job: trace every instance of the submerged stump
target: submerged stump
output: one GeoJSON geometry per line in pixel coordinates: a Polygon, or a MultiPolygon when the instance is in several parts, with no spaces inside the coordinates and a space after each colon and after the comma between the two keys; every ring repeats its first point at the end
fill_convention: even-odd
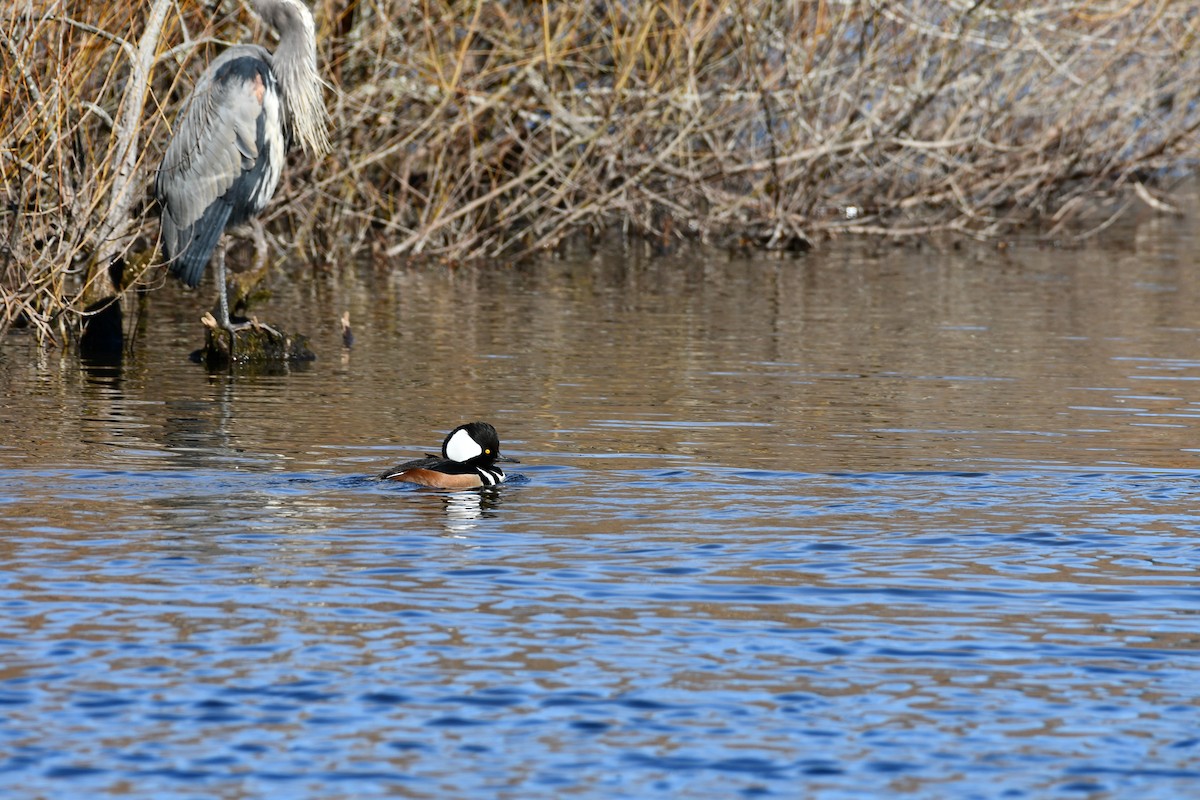
{"type": "Polygon", "coordinates": [[[223,368],[233,365],[284,365],[315,360],[315,355],[309,347],[308,337],[302,334],[288,333],[254,319],[234,324],[233,351],[230,353],[230,333],[219,326],[212,314],[205,314],[202,320],[206,329],[205,347],[193,354],[193,359],[210,368],[223,368]]]}

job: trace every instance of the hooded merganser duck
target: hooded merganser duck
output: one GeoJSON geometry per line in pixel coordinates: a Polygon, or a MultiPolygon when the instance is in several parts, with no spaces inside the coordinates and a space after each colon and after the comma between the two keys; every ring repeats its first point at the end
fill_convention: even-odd
{"type": "Polygon", "coordinates": [[[519,463],[517,459],[501,456],[499,439],[494,426],[484,422],[473,422],[459,426],[451,431],[443,441],[441,456],[429,455],[425,458],[408,461],[382,473],[380,479],[404,481],[434,488],[472,488],[497,485],[505,480],[505,473],[495,462],[519,463]]]}

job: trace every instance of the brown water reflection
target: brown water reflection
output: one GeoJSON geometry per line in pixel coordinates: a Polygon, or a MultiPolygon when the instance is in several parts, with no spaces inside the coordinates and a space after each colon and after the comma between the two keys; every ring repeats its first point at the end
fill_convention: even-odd
{"type": "Polygon", "coordinates": [[[510,449],[569,456],[639,456],[661,463],[697,462],[749,468],[810,471],[969,468],[1003,463],[1191,467],[1197,445],[1198,334],[1192,312],[1200,298],[1193,230],[1186,222],[1160,218],[1101,249],[841,249],[800,258],[750,260],[716,254],[649,260],[634,248],[515,267],[409,269],[387,274],[353,269],[282,287],[263,315],[314,333],[320,361],[291,375],[234,380],[206,375],[183,360],[199,338],[192,319],[206,295],[185,296],[172,284],[155,296],[144,341],[120,378],[91,380],[68,355],[32,353],[16,338],[2,368],[11,443],[63,464],[79,463],[79,439],[110,457],[167,450],[173,461],[201,463],[215,450],[225,459],[234,443],[260,442],[290,469],[346,464],[347,451],[390,447],[430,448],[459,420],[478,417],[495,421],[510,449]],[[340,347],[337,319],[345,309],[351,314],[358,340],[349,352],[340,347]]]}

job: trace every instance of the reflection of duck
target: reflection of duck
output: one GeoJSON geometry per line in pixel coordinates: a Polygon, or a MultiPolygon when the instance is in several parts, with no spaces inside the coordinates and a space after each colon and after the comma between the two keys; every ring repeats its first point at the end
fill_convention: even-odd
{"type": "Polygon", "coordinates": [[[496,485],[504,481],[506,476],[496,461],[518,463],[516,459],[502,456],[497,432],[493,426],[484,422],[472,422],[456,428],[447,435],[443,443],[441,457],[431,455],[401,464],[379,475],[381,479],[404,481],[434,488],[471,488],[496,485]]]}
{"type": "Polygon", "coordinates": [[[463,491],[445,492],[440,495],[444,516],[440,521],[447,535],[455,537],[462,537],[474,530],[482,519],[492,516],[501,503],[504,493],[495,487],[485,487],[478,491],[463,491]]]}

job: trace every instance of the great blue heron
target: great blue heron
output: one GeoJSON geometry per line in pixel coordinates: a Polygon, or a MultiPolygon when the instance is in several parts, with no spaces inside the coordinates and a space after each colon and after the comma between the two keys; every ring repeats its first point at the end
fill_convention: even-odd
{"type": "Polygon", "coordinates": [[[221,324],[233,340],[226,287],[224,230],[252,220],[264,209],[277,188],[287,150],[294,139],[308,152],[320,156],[331,149],[326,134],[329,119],[322,97],[322,82],[317,69],[315,32],[312,14],[300,0],[253,0],[259,15],[280,33],[280,43],[273,54],[258,45],[233,45],[220,54],[201,76],[178,119],[155,180],[155,193],[161,209],[162,246],[172,273],[190,287],[196,287],[216,247],[221,324]]]}

